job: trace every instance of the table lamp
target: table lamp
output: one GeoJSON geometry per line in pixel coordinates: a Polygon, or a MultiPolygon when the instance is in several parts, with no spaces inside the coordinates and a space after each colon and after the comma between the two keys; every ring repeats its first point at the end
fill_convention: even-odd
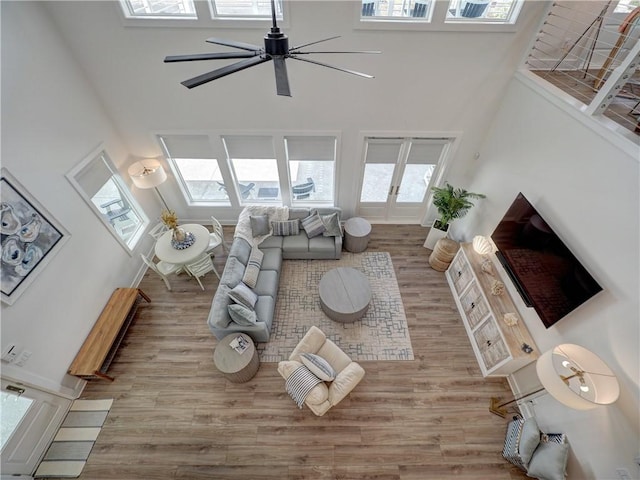
{"type": "Polygon", "coordinates": [[[167,177],[166,173],[158,161],[154,159],[142,159],[135,162],[128,168],[128,172],[133,182],[138,188],[145,189],[154,188],[161,200],[167,210],[170,210],[166,202],[156,187],[166,181],[167,177]]]}
{"type": "Polygon", "coordinates": [[[502,403],[496,398],[491,399],[490,412],[505,418],[507,412],[504,407],[512,403],[523,400],[537,393],[545,391],[561,403],[571,408],[579,410],[589,410],[601,405],[607,405],[616,401],[619,395],[619,386],[616,376],[600,358],[586,348],[573,344],[562,344],[546,352],[539,357],[536,364],[536,371],[542,387],[521,397],[502,403]]]}

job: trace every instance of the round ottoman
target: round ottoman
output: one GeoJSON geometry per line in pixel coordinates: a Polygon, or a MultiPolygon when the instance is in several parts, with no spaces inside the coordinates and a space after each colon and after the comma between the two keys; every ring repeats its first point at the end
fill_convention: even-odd
{"type": "Polygon", "coordinates": [[[338,267],[327,272],[322,278],[319,284],[319,294],[321,307],[327,316],[336,322],[345,323],[350,323],[360,319],[367,313],[372,296],[370,286],[366,276],[356,269],[348,267],[338,267]]]}
{"type": "Polygon", "coordinates": [[[459,243],[447,238],[446,238],[442,238],[437,241],[433,250],[429,258],[429,264],[434,270],[442,272],[446,271],[456,254],[459,248],[459,243]]]}

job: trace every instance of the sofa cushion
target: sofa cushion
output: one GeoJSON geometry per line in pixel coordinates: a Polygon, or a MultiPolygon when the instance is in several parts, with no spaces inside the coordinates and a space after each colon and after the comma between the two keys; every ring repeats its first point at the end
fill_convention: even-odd
{"type": "Polygon", "coordinates": [[[246,267],[252,249],[252,245],[244,239],[236,237],[233,242],[231,248],[229,252],[229,257],[235,257],[246,267]]]}
{"type": "Polygon", "coordinates": [[[288,215],[290,220],[297,219],[301,220],[309,216],[310,215],[310,211],[308,208],[294,207],[293,208],[289,208],[289,215],[288,215]]]}
{"type": "Polygon", "coordinates": [[[271,226],[273,231],[273,236],[281,236],[298,235],[300,227],[300,221],[296,219],[297,220],[279,221],[271,222],[271,226]]]}
{"type": "Polygon", "coordinates": [[[322,235],[325,236],[329,236],[333,237],[338,236],[342,236],[342,230],[340,224],[339,216],[337,212],[330,215],[321,215],[321,218],[325,227],[325,230],[322,235]]]}
{"type": "Polygon", "coordinates": [[[239,304],[232,304],[228,306],[228,311],[231,318],[234,322],[240,325],[249,326],[254,325],[257,321],[257,316],[254,310],[248,308],[243,305],[239,304]]]}
{"type": "Polygon", "coordinates": [[[261,271],[268,270],[274,270],[280,272],[282,264],[282,250],[279,248],[270,248],[264,249],[260,248],[264,254],[261,267],[261,271]]]}
{"type": "Polygon", "coordinates": [[[315,375],[320,379],[324,381],[331,381],[335,379],[336,375],[335,371],[325,359],[318,355],[310,353],[301,353],[301,359],[302,363],[315,375]]]}
{"type": "Polygon", "coordinates": [[[302,226],[306,233],[308,238],[312,238],[322,234],[326,229],[324,225],[320,216],[316,213],[309,216],[304,219],[300,220],[302,226]]]}
{"type": "Polygon", "coordinates": [[[283,237],[283,250],[290,252],[308,252],[309,240],[305,234],[299,234],[301,235],[293,236],[283,237]]]}
{"type": "Polygon", "coordinates": [[[228,311],[228,306],[234,303],[228,295],[228,294],[231,289],[228,285],[220,284],[214,296],[208,322],[215,328],[226,328],[229,324],[232,321],[228,311]]]}
{"type": "Polygon", "coordinates": [[[275,299],[277,295],[279,283],[279,272],[272,270],[262,270],[259,275],[256,286],[254,289],[255,293],[260,296],[267,295],[272,297],[275,299]]]}
{"type": "Polygon", "coordinates": [[[269,236],[264,240],[260,243],[259,248],[263,251],[267,249],[276,248],[281,249],[283,244],[283,236],[269,236]]]}
{"type": "Polygon", "coordinates": [[[228,292],[228,296],[235,302],[244,305],[249,308],[253,309],[256,303],[258,297],[256,293],[251,290],[248,286],[241,282],[228,292]]]}
{"type": "Polygon", "coordinates": [[[245,265],[239,261],[236,257],[229,257],[227,261],[221,278],[220,283],[228,286],[232,288],[242,281],[245,269],[245,265]]]}
{"type": "Polygon", "coordinates": [[[259,322],[263,322],[267,325],[269,332],[272,326],[275,307],[275,298],[271,296],[267,295],[262,295],[264,296],[259,296],[254,308],[259,322]]]}
{"type": "Polygon", "coordinates": [[[253,216],[253,214],[250,218],[250,223],[253,237],[257,237],[269,234],[270,230],[269,221],[268,215],[259,215],[253,216]]]}
{"type": "Polygon", "coordinates": [[[256,247],[255,246],[252,250],[248,261],[241,281],[251,288],[255,287],[257,282],[264,254],[261,250],[256,247]]]}
{"type": "Polygon", "coordinates": [[[318,236],[308,240],[308,249],[310,252],[328,254],[335,254],[336,245],[335,241],[335,237],[328,237],[318,236]]]}

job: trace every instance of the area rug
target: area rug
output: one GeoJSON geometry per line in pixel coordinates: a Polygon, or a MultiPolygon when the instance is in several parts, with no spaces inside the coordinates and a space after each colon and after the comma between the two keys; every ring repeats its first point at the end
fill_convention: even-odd
{"type": "Polygon", "coordinates": [[[65,418],[57,434],[36,471],[34,478],[55,477],[77,478],[81,473],[112,405],[114,399],[104,400],[75,400],[65,418]]]}
{"type": "Polygon", "coordinates": [[[413,360],[413,353],[404,309],[391,258],[388,252],[365,252],[359,254],[343,253],[341,260],[284,260],[282,268],[273,324],[269,342],[258,344],[257,348],[262,362],[276,362],[287,359],[300,340],[313,324],[319,328],[354,360],[413,360]],[[321,309],[318,290],[319,281],[327,271],[338,267],[352,267],[360,271],[368,278],[372,292],[372,300],[365,317],[353,323],[342,324],[329,319],[321,309]]]}

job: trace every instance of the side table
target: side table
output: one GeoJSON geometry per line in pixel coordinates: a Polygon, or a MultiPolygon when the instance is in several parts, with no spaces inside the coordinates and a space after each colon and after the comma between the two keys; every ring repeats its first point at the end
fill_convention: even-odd
{"type": "Polygon", "coordinates": [[[223,338],[216,346],[213,357],[215,366],[230,382],[237,383],[243,383],[248,381],[256,375],[260,364],[258,354],[252,339],[247,335],[243,333],[233,333],[223,338]],[[239,353],[230,346],[231,342],[238,336],[242,337],[248,342],[248,347],[243,353],[239,353]]]}
{"type": "Polygon", "coordinates": [[[371,230],[371,224],[366,219],[359,217],[352,217],[345,222],[344,227],[344,244],[347,251],[354,253],[359,253],[366,250],[370,236],[371,230]]]}

